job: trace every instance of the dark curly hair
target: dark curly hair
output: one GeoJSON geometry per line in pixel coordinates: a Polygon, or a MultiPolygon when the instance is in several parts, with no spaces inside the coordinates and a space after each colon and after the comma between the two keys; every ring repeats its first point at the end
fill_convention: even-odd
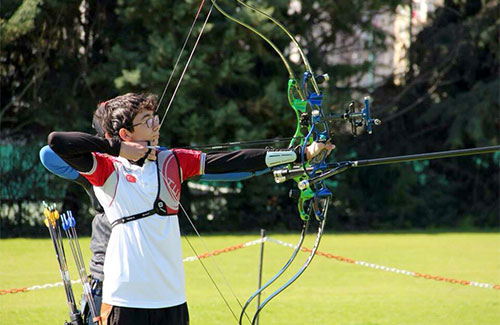
{"type": "Polygon", "coordinates": [[[94,114],[92,125],[99,135],[103,137],[107,133],[112,137],[118,136],[120,128],[124,128],[132,132],[134,128],[132,127],[133,121],[138,112],[144,109],[152,111],[156,110],[157,100],[157,96],[147,93],[143,94],[131,93],[127,93],[127,94],[119,96],[99,104],[97,109],[94,114]]]}

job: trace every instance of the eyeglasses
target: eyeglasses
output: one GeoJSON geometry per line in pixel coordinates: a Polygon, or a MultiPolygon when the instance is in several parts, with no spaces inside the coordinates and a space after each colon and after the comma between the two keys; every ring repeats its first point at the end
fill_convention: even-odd
{"type": "Polygon", "coordinates": [[[131,125],[131,127],[134,127],[143,124],[145,124],[149,127],[147,128],[152,128],[155,126],[153,125],[158,125],[160,121],[158,115],[155,115],[151,117],[144,121],[131,125]]]}

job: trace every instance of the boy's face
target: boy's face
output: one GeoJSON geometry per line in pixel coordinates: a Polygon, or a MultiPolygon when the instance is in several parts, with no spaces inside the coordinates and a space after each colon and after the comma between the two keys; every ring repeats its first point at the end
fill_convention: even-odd
{"type": "Polygon", "coordinates": [[[147,110],[143,109],[136,115],[133,121],[134,131],[129,133],[131,137],[130,141],[150,141],[153,146],[158,144],[159,136],[159,123],[158,116],[154,116],[154,110],[147,110]]]}

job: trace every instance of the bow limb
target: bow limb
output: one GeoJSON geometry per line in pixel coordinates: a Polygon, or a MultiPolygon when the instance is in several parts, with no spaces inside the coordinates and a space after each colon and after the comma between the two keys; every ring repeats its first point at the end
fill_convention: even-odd
{"type": "Polygon", "coordinates": [[[301,234],[299,241],[292,255],[282,268],[275,275],[256,291],[249,298],[244,305],[239,319],[239,324],[242,324],[243,316],[250,303],[281,276],[284,273],[294,260],[301,248],[308,228],[309,222],[307,221],[303,223],[301,234]]]}
{"type": "MultiPolygon", "coordinates": [[[[298,139],[302,139],[298,145],[303,145],[302,127],[301,118],[303,114],[306,114],[307,102],[305,94],[298,81],[290,65],[284,55],[272,41],[260,32],[251,26],[226,13],[214,0],[211,1],[219,12],[232,21],[250,30],[259,36],[269,44],[275,51],[277,53],[284,64],[289,74],[288,93],[288,98],[289,102],[296,114],[297,120],[297,126],[293,137],[289,144],[289,148],[293,147],[297,140],[298,139]],[[299,99],[295,98],[294,93],[298,93],[299,99]]],[[[273,283],[284,273],[294,260],[302,246],[307,230],[309,222],[309,218],[306,219],[301,216],[303,223],[302,229],[299,241],[295,250],[289,259],[278,273],[277,273],[265,284],[255,292],[251,296],[244,305],[240,314],[239,324],[242,324],[243,318],[246,314],[245,312],[252,300],[273,283]]]]}
{"type": "MultiPolygon", "coordinates": [[[[269,15],[238,0],[242,5],[265,16],[278,26],[287,34],[297,47],[301,56],[307,71],[304,75],[301,88],[285,56],[273,42],[254,28],[228,14],[212,0],[216,9],[229,19],[245,27],[258,35],[268,43],[280,57],[289,73],[288,92],[288,101],[296,114],[297,122],[296,131],[289,145],[289,149],[296,144],[301,145],[303,154],[306,146],[314,140],[320,139],[323,134],[328,134],[328,125],[324,123],[324,133],[315,126],[318,121],[313,121],[314,124],[307,122],[307,108],[308,104],[321,113],[317,116],[324,116],[321,110],[321,96],[310,65],[301,47],[291,33],[281,24],[269,15]],[[315,92],[309,95],[305,92],[306,86],[310,80],[315,92]],[[294,98],[295,91],[301,98],[294,98]]],[[[318,247],[324,229],[326,212],[331,194],[322,183],[315,186],[313,191],[310,187],[301,191],[298,206],[300,216],[303,221],[303,225],[300,238],[295,250],[292,255],[279,272],[255,292],[251,296],[244,305],[240,314],[239,323],[242,324],[243,316],[251,301],[280,277],[284,273],[294,260],[301,248],[308,228],[310,211],[314,211],[317,219],[321,221],[313,251],[301,268],[286,284],[271,294],[259,307],[254,316],[252,323],[256,321],[258,314],[266,304],[289,286],[304,272],[311,262],[318,247]]],[[[304,170],[309,166],[302,155],[304,170]]],[[[302,176],[296,179],[297,184],[303,180],[302,176]]],[[[314,174],[320,169],[315,169],[314,174]]],[[[306,174],[307,179],[311,175],[306,174]]]]}
{"type": "MultiPolygon", "coordinates": [[[[238,3],[247,8],[262,15],[271,21],[281,29],[291,40],[295,45],[301,57],[306,70],[312,74],[313,72],[310,64],[302,48],[297,40],[288,30],[285,26],[272,16],[257,8],[252,6],[241,0],[236,0],[238,3]]],[[[316,93],[319,93],[319,88],[316,81],[314,79],[311,83],[316,93]]]]}
{"type": "MultiPolygon", "coordinates": [[[[307,72],[304,73],[301,85],[298,81],[290,65],[284,55],[272,41],[253,27],[228,14],[217,4],[215,0],[211,0],[213,6],[227,18],[252,31],[268,43],[278,55],[287,69],[289,75],[288,92],[288,99],[297,116],[297,127],[293,138],[289,145],[291,147],[296,144],[297,139],[301,139],[299,144],[304,152],[307,145],[314,140],[324,140],[328,134],[328,126],[325,121],[323,132],[315,125],[321,122],[314,120],[313,116],[325,118],[321,108],[321,96],[315,79],[310,67],[309,63],[296,39],[276,20],[259,10],[255,12],[263,14],[280,27],[292,40],[297,47],[306,67],[307,72]],[[311,115],[312,120],[308,122],[307,104],[316,110],[312,111],[320,113],[311,115]],[[307,91],[307,86],[309,82],[313,85],[314,92],[307,91]],[[294,93],[298,94],[299,98],[295,98],[294,93]],[[306,137],[300,136],[307,133],[306,137]]],[[[245,311],[251,301],[260,293],[277,279],[289,266],[295,258],[302,245],[308,224],[310,211],[314,211],[317,219],[321,221],[314,249],[312,253],[301,268],[286,284],[269,296],[259,308],[253,320],[268,302],[293,283],[305,270],[309,265],[320,242],[325,222],[325,216],[330,196],[324,194],[329,192],[322,182],[314,185],[313,189],[309,188],[301,191],[298,207],[300,216],[303,221],[303,227],[300,239],[296,249],[284,267],[269,281],[255,293],[249,299],[242,308],[239,320],[240,325],[245,314],[245,311]]],[[[307,179],[322,169],[316,167],[320,164],[315,162],[313,172],[306,174],[307,179]]],[[[305,163],[304,155],[302,155],[302,163],[304,170],[310,165],[305,163]]],[[[250,9],[252,8],[238,0],[238,2],[250,9]]],[[[296,179],[297,183],[303,179],[296,179]]],[[[324,157],[320,160],[324,163],[324,157]]]]}
{"type": "MultiPolygon", "coordinates": [[[[296,114],[297,124],[296,130],[292,139],[287,147],[291,148],[295,145],[303,145],[305,141],[297,141],[298,139],[302,139],[304,125],[301,125],[301,118],[302,114],[306,114],[307,100],[304,85],[301,87],[288,61],[283,54],[273,42],[267,37],[253,27],[228,14],[216,2],[216,0],[211,0],[217,10],[221,12],[226,17],[234,22],[239,24],[250,30],[259,36],[269,44],[275,51],[277,53],[284,64],[289,74],[288,91],[288,100],[290,105],[296,114]],[[294,89],[300,98],[295,98],[294,93],[294,89]]],[[[293,35],[277,20],[263,11],[250,5],[245,2],[240,0],[235,0],[241,5],[267,18],[280,28],[290,39],[295,45],[302,59],[305,68],[309,75],[313,76],[313,72],[308,59],[299,43],[293,35]]],[[[321,93],[314,77],[309,80],[317,94],[321,93]]]]}
{"type": "MultiPolygon", "coordinates": [[[[330,137],[330,133],[328,124],[325,120],[325,116],[321,107],[323,97],[320,91],[310,64],[301,46],[295,37],[288,30],[285,26],[272,16],[257,8],[252,6],[241,0],[235,0],[241,5],[265,17],[271,21],[285,33],[295,45],[302,59],[306,71],[303,77],[302,86],[303,96],[299,99],[295,98],[293,94],[293,89],[296,79],[294,78],[289,80],[288,91],[288,99],[297,116],[297,126],[296,131],[289,145],[289,149],[297,143],[297,139],[301,139],[299,144],[302,148],[302,153],[304,153],[305,147],[313,141],[319,141],[326,142],[330,137]],[[304,133],[304,125],[301,125],[302,116],[307,113],[307,103],[317,112],[312,117],[311,125],[307,127],[307,135],[305,138],[300,136],[304,133]],[[309,82],[312,86],[314,91],[309,93],[306,86],[309,82]]],[[[301,191],[299,202],[299,212],[302,219],[308,218],[305,209],[306,202],[314,197],[313,192],[309,190],[305,191],[301,191]]],[[[324,168],[326,155],[315,165],[314,171],[306,175],[306,177],[312,177],[317,175],[324,168]]],[[[309,167],[302,155],[302,163],[304,171],[309,167]]],[[[329,192],[324,185],[316,190],[324,192],[323,193],[329,192]]],[[[316,209],[316,215],[322,219],[323,213],[316,209]]],[[[305,179],[304,177],[295,179],[298,184],[305,179]]]]}
{"type": "MultiPolygon", "coordinates": [[[[300,183],[323,173],[326,165],[326,152],[313,162],[306,162],[304,155],[305,149],[313,140],[327,142],[330,138],[330,132],[321,106],[323,98],[318,86],[309,62],[296,38],[276,19],[259,9],[247,4],[241,0],[235,0],[241,5],[268,18],[284,32],[295,45],[300,54],[306,70],[303,76],[302,85],[303,95],[298,99],[294,97],[293,89],[297,81],[294,77],[289,80],[288,89],[288,99],[297,116],[297,130],[289,146],[293,146],[300,137],[302,167],[305,173],[303,176],[294,178],[300,189],[300,193],[297,204],[300,216],[304,223],[304,228],[308,225],[310,212],[314,211],[315,217],[320,223],[315,244],[311,253],[299,271],[295,274],[282,286],[267,297],[257,309],[252,320],[252,324],[256,323],[260,311],[274,298],[282,292],[301,276],[310,264],[319,246],[325,225],[328,206],[331,197],[331,193],[323,182],[319,182],[312,187],[301,188],[300,183]],[[308,103],[312,109],[310,123],[303,123],[307,115],[307,107],[308,103]],[[313,91],[306,91],[308,82],[312,85],[313,91]],[[306,172],[311,166],[313,171],[306,172]],[[299,136],[308,133],[304,138],[299,136]]],[[[253,298],[254,298],[278,278],[292,262],[300,249],[304,239],[302,235],[294,253],[285,266],[269,281],[252,295],[245,305],[245,309],[253,298]]],[[[240,325],[242,319],[240,316],[240,325]]]]}
{"type": "MultiPolygon", "coordinates": [[[[211,0],[214,7],[223,15],[227,18],[236,23],[248,29],[256,34],[264,40],[271,46],[281,59],[287,70],[289,75],[289,79],[297,80],[295,75],[288,61],[284,55],[278,47],[267,37],[253,27],[245,23],[224,11],[217,3],[216,0],[211,0]]],[[[299,84],[297,83],[295,87],[301,99],[305,99],[304,93],[299,84]]]]}
{"type": "Polygon", "coordinates": [[[321,222],[318,228],[318,232],[314,246],[309,256],[306,261],[296,274],[288,280],[285,284],[275,291],[264,300],[259,306],[256,311],[252,320],[252,324],[256,324],[257,319],[260,312],[270,301],[287,288],[301,276],[312,261],[319,247],[320,241],[322,237],[323,232],[326,221],[326,218],[321,221],[321,222]]]}

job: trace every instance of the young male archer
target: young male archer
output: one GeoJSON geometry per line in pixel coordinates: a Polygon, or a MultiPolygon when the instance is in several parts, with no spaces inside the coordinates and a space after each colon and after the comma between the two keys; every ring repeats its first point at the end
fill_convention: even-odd
{"type": "MultiPolygon", "coordinates": [[[[181,183],[190,178],[205,174],[217,174],[237,172],[252,172],[300,160],[300,148],[289,150],[248,149],[230,152],[206,153],[197,150],[177,149],[159,151],[151,150],[147,146],[157,146],[159,138],[159,119],[154,113],[156,105],[156,96],[131,93],[108,100],[99,106],[94,117],[99,121],[106,135],[106,139],[79,132],[54,132],[49,135],[49,145],[61,158],[93,184],[95,194],[112,226],[104,264],[103,306],[100,313],[107,324],[188,324],[189,317],[186,300],[179,226],[177,215],[180,207],[181,183]]],[[[314,143],[306,148],[306,158],[310,159],[326,148],[329,153],[334,147],[330,144],[314,143]]]]}

